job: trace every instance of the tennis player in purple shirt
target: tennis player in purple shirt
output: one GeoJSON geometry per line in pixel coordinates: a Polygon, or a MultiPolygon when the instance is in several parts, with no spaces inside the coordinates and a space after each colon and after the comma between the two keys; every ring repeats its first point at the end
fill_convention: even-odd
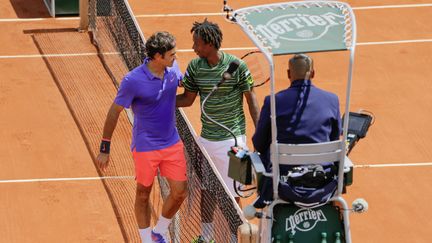
{"type": "Polygon", "coordinates": [[[183,145],[178,133],[175,122],[175,111],[176,91],[182,76],[176,61],[176,53],[175,38],[167,32],[157,32],[148,39],[146,43],[147,57],[142,65],[136,68],[126,75],[121,83],[118,93],[108,113],[105,123],[100,150],[97,160],[98,165],[103,171],[108,166],[111,138],[117,122],[119,115],[123,109],[131,107],[134,114],[131,149],[135,163],[135,168],[137,185],[135,207],[135,213],[138,224],[142,242],[170,242],[168,228],[172,218],[178,210],[187,194],[186,167],[183,145]],[[157,169],[159,169],[162,176],[166,177],[170,187],[170,194],[164,203],[161,214],[157,223],[153,230],[149,227],[151,214],[149,199],[157,169]]]}

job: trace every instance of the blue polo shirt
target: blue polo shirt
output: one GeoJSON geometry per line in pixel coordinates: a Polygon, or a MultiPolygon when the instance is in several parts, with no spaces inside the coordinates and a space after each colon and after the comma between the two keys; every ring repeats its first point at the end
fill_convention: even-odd
{"type": "Polygon", "coordinates": [[[132,135],[131,151],[135,148],[137,152],[142,152],[162,149],[170,146],[178,142],[180,138],[176,127],[175,112],[175,107],[176,93],[179,81],[183,78],[176,61],[172,67],[165,69],[163,80],[153,75],[146,65],[150,59],[145,59],[143,64],[134,69],[125,76],[121,83],[116,97],[114,103],[127,108],[131,107],[134,114],[134,121],[132,135]]]}
{"type": "MultiPolygon", "coordinates": [[[[334,94],[318,88],[313,85],[310,80],[297,80],[292,82],[289,88],[279,92],[275,95],[276,103],[277,137],[278,143],[298,144],[324,142],[338,140],[341,133],[341,121],[338,97],[334,94]]],[[[267,170],[271,169],[271,164],[269,154],[271,139],[270,98],[268,95],[265,99],[255,133],[252,138],[255,149],[261,153],[263,162],[267,170]]]]}

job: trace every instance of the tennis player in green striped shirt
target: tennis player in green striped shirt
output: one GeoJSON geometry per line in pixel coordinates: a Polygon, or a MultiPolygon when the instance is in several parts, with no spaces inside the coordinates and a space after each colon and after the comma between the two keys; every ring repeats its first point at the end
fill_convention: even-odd
{"type": "MultiPolygon", "coordinates": [[[[176,103],[177,107],[184,107],[191,106],[199,94],[201,104],[214,87],[221,79],[223,74],[227,69],[230,63],[235,60],[239,60],[240,64],[238,69],[233,74],[232,78],[225,81],[206,101],[204,109],[207,115],[217,122],[222,124],[231,130],[237,138],[239,146],[246,148],[246,126],[245,115],[243,109],[243,95],[246,99],[250,114],[255,126],[259,117],[259,109],[255,94],[252,88],[254,82],[248,69],[245,63],[234,56],[219,50],[222,42],[222,33],[217,24],[210,22],[206,19],[202,22],[195,22],[191,30],[193,34],[193,48],[198,57],[192,60],[189,64],[182,83],[184,89],[184,93],[177,96],[176,103]]],[[[228,172],[229,158],[227,153],[234,144],[234,139],[230,133],[221,127],[211,121],[201,113],[202,127],[200,141],[206,150],[233,196],[239,201],[239,197],[235,194],[233,186],[233,180],[228,177],[228,172]]],[[[206,241],[210,241],[212,236],[213,209],[209,209],[208,201],[202,205],[202,210],[206,211],[210,210],[210,217],[202,218],[203,226],[203,236],[206,241]]],[[[207,193],[203,190],[203,194],[207,193]]]]}

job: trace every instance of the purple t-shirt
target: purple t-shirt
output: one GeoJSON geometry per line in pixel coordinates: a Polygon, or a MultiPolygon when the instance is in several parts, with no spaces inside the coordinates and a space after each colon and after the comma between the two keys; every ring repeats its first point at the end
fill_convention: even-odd
{"type": "Polygon", "coordinates": [[[162,149],[170,146],[178,142],[180,138],[176,127],[175,112],[175,108],[176,92],[179,82],[183,78],[176,61],[173,66],[165,69],[163,80],[153,75],[149,70],[146,65],[149,59],[145,59],[143,64],[134,69],[126,75],[122,81],[114,102],[118,105],[128,108],[132,105],[132,110],[134,114],[134,121],[132,135],[131,151],[135,148],[137,152],[142,152],[162,149]]]}

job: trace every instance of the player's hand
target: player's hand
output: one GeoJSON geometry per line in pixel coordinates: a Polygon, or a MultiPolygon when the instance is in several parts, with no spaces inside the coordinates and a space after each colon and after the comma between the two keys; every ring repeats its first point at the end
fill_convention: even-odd
{"type": "Polygon", "coordinates": [[[99,168],[104,172],[108,166],[109,162],[109,154],[105,153],[99,153],[99,154],[96,159],[96,163],[99,168]]]}

